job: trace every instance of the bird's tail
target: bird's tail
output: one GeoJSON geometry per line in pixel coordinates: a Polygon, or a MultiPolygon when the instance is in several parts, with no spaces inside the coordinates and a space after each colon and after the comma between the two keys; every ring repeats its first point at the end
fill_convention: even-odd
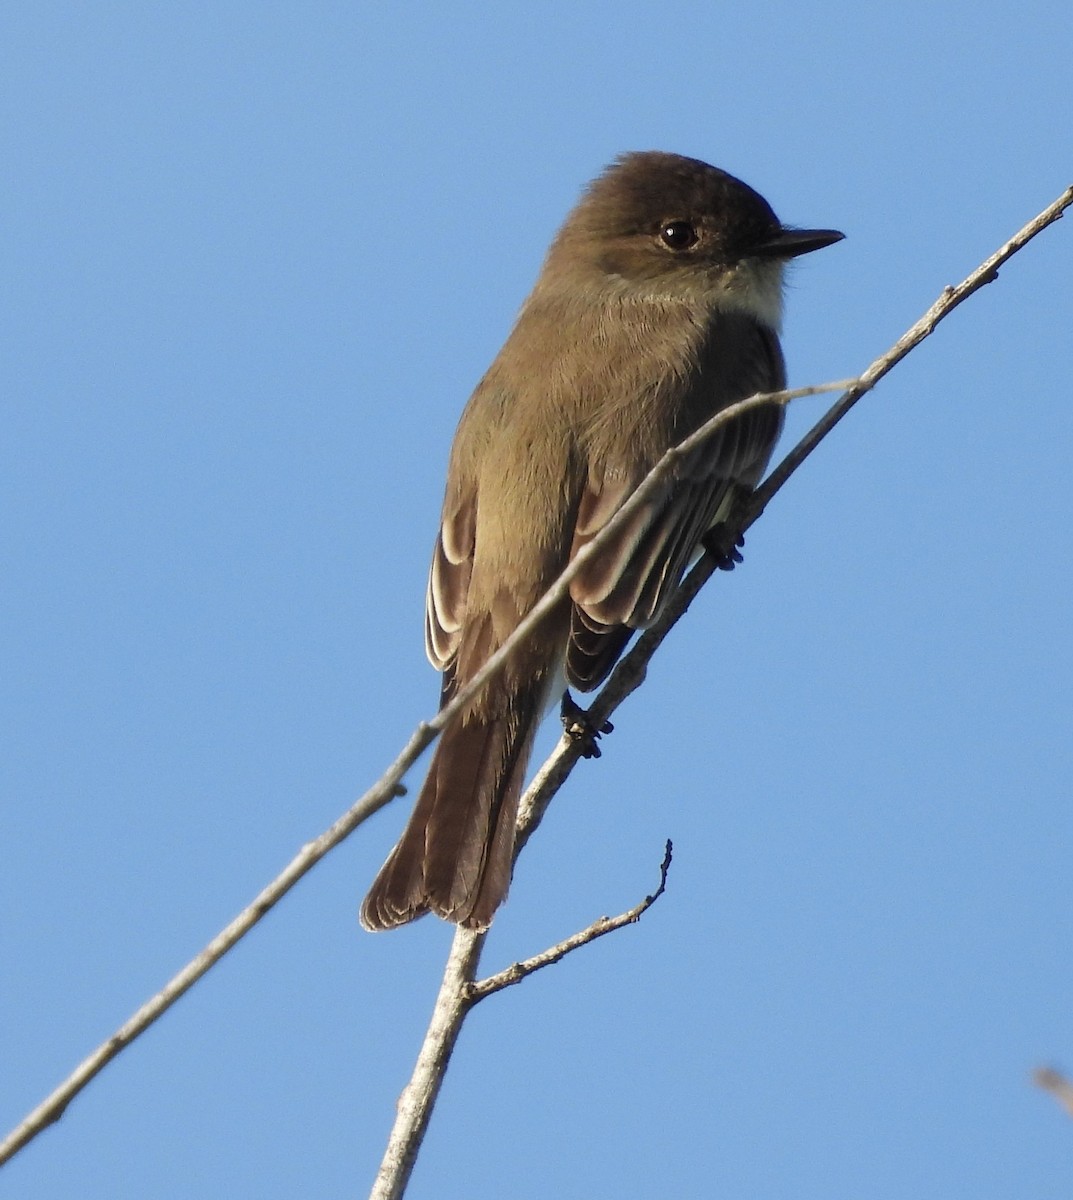
{"type": "Polygon", "coordinates": [[[374,882],[361,908],[360,921],[367,930],[385,930],[410,921],[430,911],[469,929],[486,929],[508,890],[511,877],[517,807],[537,725],[541,718],[545,681],[537,677],[523,687],[515,687],[493,715],[471,710],[443,731],[409,823],[374,882]]]}

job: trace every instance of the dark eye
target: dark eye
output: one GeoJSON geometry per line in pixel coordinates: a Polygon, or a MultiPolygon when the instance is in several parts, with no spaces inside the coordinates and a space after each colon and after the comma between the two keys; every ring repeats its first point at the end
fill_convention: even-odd
{"type": "Polygon", "coordinates": [[[698,240],[698,236],[695,226],[687,220],[671,220],[663,223],[660,228],[659,236],[664,245],[675,251],[681,251],[691,248],[698,240]]]}

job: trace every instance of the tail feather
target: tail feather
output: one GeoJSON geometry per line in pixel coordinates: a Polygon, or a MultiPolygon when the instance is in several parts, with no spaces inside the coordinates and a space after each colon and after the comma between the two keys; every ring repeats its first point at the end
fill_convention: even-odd
{"type": "Polygon", "coordinates": [[[486,929],[507,892],[511,877],[517,808],[535,730],[541,716],[542,680],[514,691],[501,714],[488,716],[472,712],[443,732],[407,828],[372,885],[361,909],[361,922],[368,930],[387,930],[431,911],[467,928],[486,929]]]}

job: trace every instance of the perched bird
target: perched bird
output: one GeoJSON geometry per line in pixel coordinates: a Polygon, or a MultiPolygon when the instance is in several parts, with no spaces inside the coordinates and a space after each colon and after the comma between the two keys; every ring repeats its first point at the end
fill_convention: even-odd
{"type": "MultiPolygon", "coordinates": [[[[502,349],[465,407],[451,452],[440,528],[433,554],[426,603],[426,649],[442,676],[442,703],[446,703],[504,641],[573,557],[601,529],[666,450],[732,402],[786,386],[779,336],[785,261],[842,239],[837,230],[785,228],[761,195],[721,169],[668,152],[625,153],[591,184],[552,242],[539,277],[502,349]]],[[[652,498],[571,583],[570,595],[442,733],[408,826],[378,875],[361,909],[366,929],[389,929],[430,911],[467,928],[487,928],[510,883],[518,802],[536,727],[563,680],[584,692],[604,681],[632,633],[655,619],[704,537],[760,480],[781,430],[782,408],[774,404],[743,413],[692,455],[673,484],[652,498]]]]}

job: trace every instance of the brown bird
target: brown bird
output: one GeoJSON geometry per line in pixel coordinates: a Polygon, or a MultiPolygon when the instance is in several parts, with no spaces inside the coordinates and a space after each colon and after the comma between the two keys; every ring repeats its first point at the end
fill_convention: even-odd
{"type": "MultiPolygon", "coordinates": [[[[465,408],[452,447],[441,521],[427,590],[426,649],[442,676],[444,705],[506,639],[582,546],[601,529],[666,450],[732,402],[786,386],[779,336],[784,262],[842,239],[836,230],[784,228],[764,199],[740,180],[703,162],[666,153],[642,152],[623,155],[592,183],[557,235],[510,336],[465,408]]],[[[605,680],[632,633],[655,619],[704,537],[760,480],[781,430],[783,409],[773,403],[741,415],[694,453],[673,484],[651,499],[571,583],[569,598],[517,650],[504,669],[442,734],[410,821],[362,904],[361,922],[370,931],[394,927],[430,911],[468,928],[487,928],[510,883],[517,807],[536,727],[561,681],[587,692],[605,680]]]]}

